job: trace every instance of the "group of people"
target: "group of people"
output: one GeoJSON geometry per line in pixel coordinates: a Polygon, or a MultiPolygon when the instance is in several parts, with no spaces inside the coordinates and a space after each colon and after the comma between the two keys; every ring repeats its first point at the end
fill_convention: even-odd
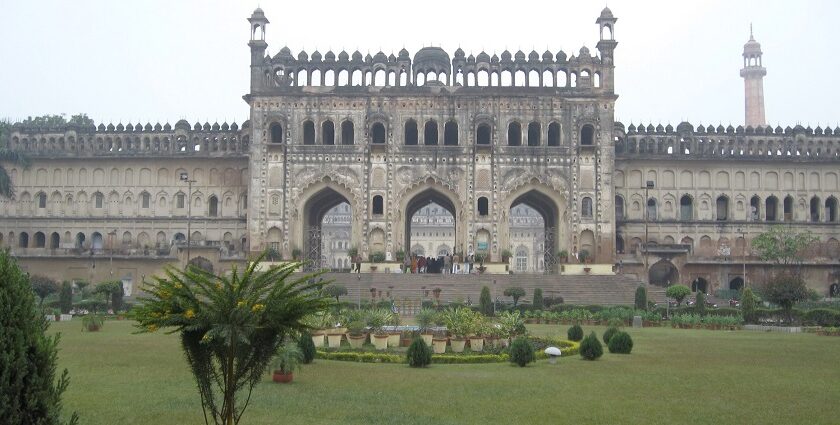
{"type": "Polygon", "coordinates": [[[402,273],[427,273],[450,274],[468,274],[473,272],[475,263],[474,259],[474,255],[470,254],[462,258],[460,255],[447,253],[446,255],[441,255],[435,258],[431,257],[425,257],[413,254],[404,258],[402,268],[402,273]]]}

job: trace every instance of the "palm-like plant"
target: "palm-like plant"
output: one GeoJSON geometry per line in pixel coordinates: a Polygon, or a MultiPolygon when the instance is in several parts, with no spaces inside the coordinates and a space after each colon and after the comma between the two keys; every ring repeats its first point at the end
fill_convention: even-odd
{"type": "Polygon", "coordinates": [[[146,291],[150,294],[137,309],[136,317],[141,332],[151,332],[164,328],[171,328],[170,333],[180,332],[182,346],[199,388],[206,424],[210,415],[216,424],[230,425],[238,423],[248,403],[252,391],[285,337],[308,328],[303,319],[305,315],[326,309],[331,302],[320,291],[324,283],[310,275],[296,277],[290,276],[302,264],[290,263],[260,272],[257,268],[264,254],[241,272],[235,268],[230,274],[216,275],[193,266],[184,271],[171,267],[167,268],[163,277],[156,277],[146,291]],[[240,394],[244,396],[244,403],[238,403],[240,394]]]}

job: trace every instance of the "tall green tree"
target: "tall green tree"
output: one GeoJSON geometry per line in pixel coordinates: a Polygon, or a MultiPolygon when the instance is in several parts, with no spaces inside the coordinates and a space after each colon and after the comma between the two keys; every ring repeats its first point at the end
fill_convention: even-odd
{"type": "Polygon", "coordinates": [[[777,225],[772,227],[767,231],[762,233],[751,241],[752,247],[758,252],[761,259],[765,261],[769,261],[781,266],[788,266],[801,264],[802,260],[802,252],[808,245],[817,240],[810,231],[798,232],[787,226],[777,225]]]}
{"type": "Polygon", "coordinates": [[[124,294],[124,290],[121,281],[108,281],[98,284],[93,293],[102,295],[105,299],[106,309],[110,306],[115,313],[122,308],[124,294]]]}
{"type": "Polygon", "coordinates": [[[519,299],[525,295],[525,290],[520,287],[509,287],[504,290],[503,295],[507,296],[512,298],[514,303],[514,307],[518,305],[519,299]]]}
{"type": "Polygon", "coordinates": [[[324,282],[313,275],[297,276],[291,275],[302,263],[290,263],[263,271],[257,271],[265,253],[246,268],[219,275],[194,267],[183,270],[168,266],[164,276],[154,278],[147,288],[148,296],[136,310],[139,332],[153,332],[159,329],[170,328],[170,332],[178,332],[187,361],[197,382],[206,423],[230,425],[238,423],[246,409],[254,386],[259,382],[269,363],[285,337],[307,329],[304,316],[326,310],[332,301],[322,291],[324,282]]]}
{"type": "Polygon", "coordinates": [[[780,306],[785,312],[788,323],[792,323],[792,310],[795,303],[807,299],[808,293],[804,279],[798,274],[786,271],[773,276],[766,284],[764,290],[764,294],[767,300],[780,306]]]}
{"type": "MultiPolygon", "coordinates": [[[[33,292],[29,280],[6,251],[0,251],[0,422],[7,424],[63,424],[61,396],[70,384],[66,368],[56,380],[59,335],[47,336],[48,323],[43,315],[37,311],[33,292]]],[[[68,423],[76,424],[79,418],[73,413],[68,423]]]]}
{"type": "Polygon", "coordinates": [[[34,275],[30,277],[30,282],[33,292],[38,296],[39,300],[38,306],[41,307],[45,298],[54,293],[58,292],[59,288],[58,283],[54,280],[44,276],[34,275]]]}
{"type": "Polygon", "coordinates": [[[535,309],[543,309],[543,300],[542,289],[540,288],[535,288],[534,291],[533,296],[532,307],[535,309]]]}
{"type": "Polygon", "coordinates": [[[67,314],[72,310],[73,298],[72,283],[67,281],[62,283],[59,295],[59,307],[62,314],[67,314]]]}

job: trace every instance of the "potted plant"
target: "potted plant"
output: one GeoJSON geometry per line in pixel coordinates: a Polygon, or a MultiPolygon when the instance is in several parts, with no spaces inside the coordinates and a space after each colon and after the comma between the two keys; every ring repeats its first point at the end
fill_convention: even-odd
{"type": "Polygon", "coordinates": [[[397,328],[400,324],[400,317],[398,313],[393,312],[389,312],[390,314],[389,318],[386,324],[391,327],[391,331],[389,331],[388,343],[388,347],[399,347],[400,345],[401,332],[397,328]]]}
{"type": "Polygon", "coordinates": [[[436,314],[437,314],[435,310],[426,308],[420,310],[415,316],[415,319],[419,327],[420,335],[426,344],[430,346],[433,344],[433,335],[430,329],[434,322],[436,314]]]}
{"type": "Polygon", "coordinates": [[[372,329],[371,340],[377,350],[385,350],[387,347],[389,335],[384,329],[385,326],[391,318],[391,312],[383,309],[377,309],[368,311],[367,320],[367,325],[372,329]]]}
{"type": "Polygon", "coordinates": [[[90,332],[95,332],[100,330],[104,324],[104,319],[102,315],[96,313],[92,313],[84,316],[82,320],[83,330],[86,330],[90,332]]]}
{"type": "Polygon", "coordinates": [[[561,263],[566,263],[568,260],[568,255],[569,255],[567,250],[560,250],[557,255],[561,263]]]}
{"type": "Polygon", "coordinates": [[[290,383],[293,379],[293,372],[299,369],[303,360],[303,354],[297,344],[291,343],[284,343],[277,351],[272,363],[273,374],[272,378],[274,382],[281,383],[290,383]]]}
{"type": "Polygon", "coordinates": [[[511,251],[507,249],[503,249],[501,253],[503,263],[508,263],[509,260],[513,255],[511,251]]]}
{"type": "Polygon", "coordinates": [[[590,254],[588,250],[584,249],[582,249],[578,254],[578,259],[581,264],[582,264],[586,263],[587,259],[588,259],[590,254]]]}
{"type": "Polygon", "coordinates": [[[402,263],[405,258],[405,251],[401,249],[395,252],[395,256],[397,261],[401,263],[402,263]]]}
{"type": "Polygon", "coordinates": [[[450,340],[450,344],[452,351],[458,353],[463,352],[466,344],[467,337],[472,333],[474,320],[472,316],[473,312],[467,308],[460,307],[454,309],[448,310],[442,313],[442,318],[451,336],[450,340]]]}
{"type": "Polygon", "coordinates": [[[471,325],[472,329],[472,333],[469,338],[471,351],[481,352],[483,349],[485,340],[484,338],[489,332],[489,326],[487,320],[483,315],[473,312],[471,325]]]}
{"type": "Polygon", "coordinates": [[[364,332],[365,328],[364,322],[360,320],[355,320],[348,323],[348,340],[352,348],[357,349],[362,349],[366,336],[364,332]]]}
{"type": "Polygon", "coordinates": [[[294,261],[299,261],[301,258],[302,251],[298,248],[294,248],[292,251],[292,257],[294,261]]]}
{"type": "Polygon", "coordinates": [[[505,346],[509,345],[511,338],[523,334],[525,331],[525,324],[519,312],[519,311],[509,311],[499,314],[499,331],[498,333],[500,337],[501,345],[505,346]]]}

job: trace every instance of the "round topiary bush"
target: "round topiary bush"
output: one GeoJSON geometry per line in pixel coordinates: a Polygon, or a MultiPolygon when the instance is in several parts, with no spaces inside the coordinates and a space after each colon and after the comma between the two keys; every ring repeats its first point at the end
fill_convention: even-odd
{"type": "Polygon", "coordinates": [[[616,334],[620,332],[619,328],[612,326],[614,327],[610,327],[603,333],[602,338],[605,344],[609,345],[609,340],[616,334]]]}
{"type": "Polygon", "coordinates": [[[568,339],[572,341],[581,341],[583,338],[583,330],[581,326],[576,324],[568,329],[567,334],[568,339]]]}
{"type": "Polygon", "coordinates": [[[426,367],[431,363],[432,357],[432,350],[421,337],[418,337],[413,340],[408,349],[406,355],[409,366],[414,367],[426,367]]]}
{"type": "Polygon", "coordinates": [[[594,331],[587,336],[583,339],[581,343],[579,352],[582,357],[587,360],[595,360],[602,356],[603,352],[603,348],[594,331]]]}
{"type": "Polygon", "coordinates": [[[303,357],[302,362],[305,364],[309,364],[313,362],[315,358],[316,352],[316,348],[312,339],[312,335],[308,332],[303,332],[298,339],[297,344],[301,352],[303,357]]]}
{"type": "Polygon", "coordinates": [[[632,339],[628,333],[620,331],[609,339],[608,346],[610,353],[623,354],[628,354],[632,351],[633,345],[632,339]]]}
{"type": "Polygon", "coordinates": [[[533,344],[525,337],[518,337],[511,343],[510,350],[510,361],[521,367],[525,367],[529,363],[535,361],[535,354],[533,344]]]}

